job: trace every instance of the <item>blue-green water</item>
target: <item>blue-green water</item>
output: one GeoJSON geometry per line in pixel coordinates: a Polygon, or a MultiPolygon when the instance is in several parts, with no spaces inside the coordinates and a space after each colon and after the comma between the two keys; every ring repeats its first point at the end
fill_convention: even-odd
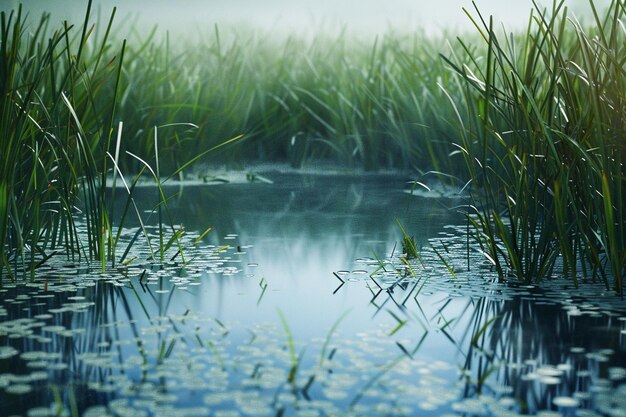
{"type": "MultiPolygon", "coordinates": [[[[465,203],[462,198],[433,198],[407,195],[406,179],[398,176],[340,176],[267,173],[273,183],[239,183],[166,187],[176,228],[186,229],[184,258],[169,248],[162,264],[147,261],[149,253],[140,238],[127,258],[133,262],[104,272],[54,257],[40,272],[35,282],[12,284],[5,279],[0,298],[0,415],[231,416],[376,416],[625,415],[626,315],[623,302],[599,285],[589,284],[578,290],[559,278],[541,287],[497,284],[483,256],[466,240],[464,220],[454,208],[465,203]],[[403,260],[399,220],[420,247],[420,259],[403,260]],[[199,244],[192,241],[210,225],[214,228],[199,244]]],[[[155,191],[144,187],[136,196],[142,212],[152,210],[155,191]]],[[[158,229],[150,227],[154,243],[158,229]]]]}

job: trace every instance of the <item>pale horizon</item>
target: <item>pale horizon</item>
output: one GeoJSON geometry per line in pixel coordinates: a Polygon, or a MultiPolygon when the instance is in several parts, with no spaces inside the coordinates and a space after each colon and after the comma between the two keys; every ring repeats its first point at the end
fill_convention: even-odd
{"type": "MultiPolygon", "coordinates": [[[[187,0],[182,7],[180,2],[169,0],[155,0],[148,3],[143,1],[95,0],[93,4],[94,13],[100,9],[103,16],[109,16],[113,7],[117,7],[116,22],[129,18],[143,29],[158,27],[160,31],[168,31],[175,35],[184,35],[217,26],[226,27],[232,26],[275,33],[294,33],[307,35],[344,29],[357,34],[377,34],[386,32],[390,29],[401,32],[419,31],[429,35],[438,35],[445,32],[463,33],[472,30],[472,25],[462,8],[475,12],[472,2],[467,0],[441,0],[436,3],[411,0],[362,1],[348,0],[274,0],[267,1],[232,0],[227,4],[215,1],[187,0]]],[[[477,0],[477,4],[484,17],[492,15],[497,26],[505,26],[508,31],[526,27],[532,6],[532,1],[506,2],[494,0],[477,0]]],[[[58,0],[53,3],[45,0],[31,0],[23,6],[33,17],[45,12],[51,12],[53,22],[69,21],[77,24],[82,22],[87,3],[70,0],[58,0]]],[[[590,16],[590,7],[586,0],[569,0],[565,3],[575,16],[585,19],[590,16]]],[[[6,11],[16,6],[21,2],[8,0],[1,9],[6,11]]],[[[603,9],[609,4],[608,0],[594,2],[599,9],[603,9]]],[[[545,7],[551,7],[552,1],[539,1],[545,7]]]]}

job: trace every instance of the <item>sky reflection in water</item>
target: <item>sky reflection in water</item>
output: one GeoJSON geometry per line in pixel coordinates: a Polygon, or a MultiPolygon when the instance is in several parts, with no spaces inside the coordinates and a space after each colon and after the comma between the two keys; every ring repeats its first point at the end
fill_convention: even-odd
{"type": "MultiPolygon", "coordinates": [[[[468,272],[463,220],[452,208],[462,200],[413,197],[405,193],[405,179],[389,176],[270,175],[274,184],[230,184],[186,187],[170,204],[174,218],[183,222],[190,236],[214,225],[203,246],[191,247],[186,256],[197,265],[183,268],[178,257],[161,268],[141,263],[147,252],[137,251],[138,259],[118,272],[77,271],[76,265],[51,264],[47,274],[31,285],[4,289],[0,306],[0,399],[12,413],[54,416],[54,387],[70,386],[79,409],[92,415],[283,415],[505,415],[578,406],[579,415],[600,415],[585,408],[617,416],[625,408],[624,399],[626,322],[623,303],[598,285],[576,290],[561,280],[543,287],[495,284],[482,256],[474,249],[470,251],[472,271],[468,272]],[[422,250],[422,263],[412,260],[410,269],[399,257],[401,235],[396,218],[413,234],[422,250]],[[432,247],[445,255],[449,267],[444,267],[432,247]],[[388,272],[377,269],[379,257],[388,272]]],[[[152,207],[152,190],[143,189],[138,197],[144,208],[152,207]]],[[[73,400],[63,396],[68,411],[73,400]]]]}

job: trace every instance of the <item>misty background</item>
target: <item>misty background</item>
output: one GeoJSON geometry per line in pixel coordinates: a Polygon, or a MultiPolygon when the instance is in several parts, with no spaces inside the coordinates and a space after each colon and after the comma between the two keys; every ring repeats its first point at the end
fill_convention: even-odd
{"type": "MultiPolygon", "coordinates": [[[[184,1],[170,0],[131,1],[117,0],[93,0],[93,10],[108,19],[114,6],[118,8],[116,20],[118,30],[124,31],[132,29],[148,30],[157,25],[159,32],[169,31],[173,35],[191,36],[215,28],[236,26],[240,29],[261,30],[275,34],[290,33],[308,35],[321,32],[325,33],[344,29],[355,34],[379,34],[391,29],[395,31],[420,31],[429,35],[438,35],[444,32],[456,33],[471,30],[471,22],[463,11],[463,6],[473,12],[472,2],[468,0],[313,0],[188,0],[184,1]],[[118,25],[124,21],[127,25],[118,25]]],[[[50,12],[53,23],[66,20],[76,24],[81,24],[87,5],[87,0],[0,0],[2,11],[14,9],[21,3],[26,11],[37,18],[44,12],[50,12]]],[[[533,2],[529,0],[515,1],[489,0],[477,0],[476,4],[484,16],[493,15],[495,23],[503,24],[510,30],[526,26],[533,2]]],[[[590,8],[588,0],[568,0],[565,4],[579,19],[586,20],[590,17],[590,8]]],[[[602,10],[609,4],[609,0],[594,0],[595,5],[602,10]]],[[[538,4],[551,8],[552,0],[540,0],[538,4]]]]}

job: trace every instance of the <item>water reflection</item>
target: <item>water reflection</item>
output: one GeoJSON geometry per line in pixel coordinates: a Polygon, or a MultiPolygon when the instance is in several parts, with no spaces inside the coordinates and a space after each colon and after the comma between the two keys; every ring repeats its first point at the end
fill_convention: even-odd
{"type": "MultiPolygon", "coordinates": [[[[626,409],[624,401],[608,397],[618,389],[623,390],[626,377],[624,352],[625,346],[622,330],[624,321],[624,307],[611,308],[586,301],[596,299],[598,294],[588,293],[584,290],[564,291],[558,287],[547,291],[534,288],[527,290],[516,290],[517,294],[509,299],[482,297],[471,304],[471,326],[465,334],[472,338],[464,365],[466,384],[464,392],[468,398],[486,392],[492,395],[502,393],[503,386],[511,402],[510,407],[524,413],[535,410],[558,409],[567,414],[586,415],[584,410],[597,409],[608,415],[614,415],[626,409]]],[[[480,408],[488,407],[485,402],[480,408]]]]}
{"type": "MultiPolygon", "coordinates": [[[[322,416],[326,415],[427,416],[453,415],[482,416],[533,414],[619,415],[626,408],[621,393],[626,390],[626,316],[623,303],[594,286],[577,289],[565,287],[562,281],[549,282],[542,288],[497,284],[482,256],[466,243],[463,225],[454,225],[454,212],[440,207],[459,203],[406,197],[401,178],[361,177],[277,176],[274,184],[227,184],[217,187],[187,187],[172,204],[173,215],[185,222],[188,265],[178,257],[159,266],[140,261],[149,254],[138,246],[133,249],[136,262],[103,273],[60,261],[50,263],[36,281],[0,289],[0,401],[6,415],[115,415],[212,416],[271,415],[322,416]],[[421,248],[418,259],[407,259],[396,244],[401,238],[395,218],[415,233],[416,244],[421,248]],[[200,245],[192,242],[209,224],[215,228],[200,245]]],[[[139,197],[146,210],[154,206],[148,189],[139,197]]]]}
{"type": "MultiPolygon", "coordinates": [[[[272,177],[274,184],[225,184],[214,186],[187,187],[181,190],[172,214],[182,220],[188,230],[204,230],[208,226],[215,227],[206,240],[217,246],[226,244],[243,249],[226,261],[227,265],[242,269],[242,274],[225,278],[221,274],[208,274],[209,285],[203,285],[192,293],[182,294],[182,301],[193,310],[199,309],[214,317],[245,322],[262,319],[275,320],[277,306],[294,322],[294,332],[303,337],[323,333],[340,314],[361,304],[359,291],[331,294],[339,282],[333,276],[333,272],[345,268],[358,258],[377,255],[383,257],[394,249],[401,236],[396,220],[400,220],[408,230],[414,230],[418,246],[427,244],[428,237],[436,234],[443,225],[453,220],[454,212],[445,208],[440,202],[412,199],[404,193],[406,178],[373,176],[360,178],[347,176],[342,177],[283,175],[272,177]],[[268,285],[261,302],[257,304],[261,289],[258,284],[262,278],[268,285]],[[326,314],[320,315],[318,308],[323,308],[326,314]]],[[[355,315],[367,315],[366,311],[360,310],[355,315]]]]}

